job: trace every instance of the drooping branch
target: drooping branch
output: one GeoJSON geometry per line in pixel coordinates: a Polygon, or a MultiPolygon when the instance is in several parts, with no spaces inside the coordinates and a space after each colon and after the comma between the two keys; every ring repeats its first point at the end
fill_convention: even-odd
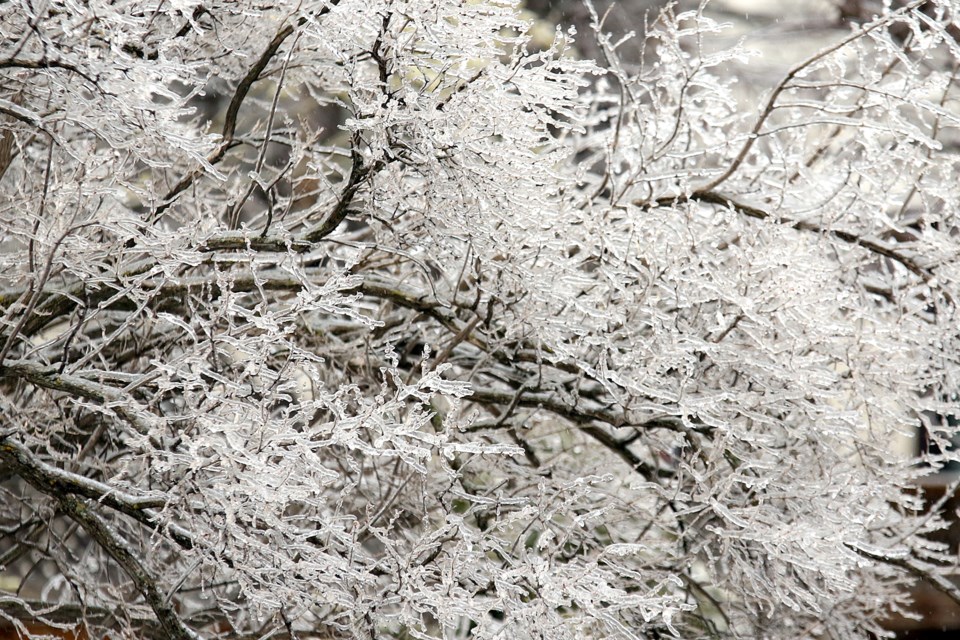
{"type": "MultiPolygon", "coordinates": [[[[136,554],[121,537],[92,507],[89,503],[72,495],[56,496],[59,507],[82,527],[99,545],[103,550],[115,560],[133,582],[139,592],[154,612],[167,637],[173,640],[196,640],[199,636],[187,628],[159,587],[156,580],[138,559],[136,554]]],[[[32,481],[28,476],[27,481],[32,481]]]]}
{"type": "MultiPolygon", "coordinates": [[[[140,561],[124,539],[93,508],[91,504],[76,495],[87,495],[99,493],[102,485],[61,472],[57,473],[34,463],[26,449],[11,441],[7,435],[0,442],[0,458],[12,466],[23,479],[40,492],[56,500],[61,511],[79,524],[122,569],[132,581],[156,616],[167,637],[173,640],[195,640],[198,636],[186,627],[158,586],[157,581],[140,561]],[[65,492],[58,490],[71,486],[75,491],[65,492]]],[[[100,496],[101,500],[115,504],[122,503],[121,495],[115,491],[100,496]]],[[[127,510],[134,509],[128,504],[127,510]]]]}
{"type": "MultiPolygon", "coordinates": [[[[732,198],[713,191],[697,191],[687,196],[672,196],[658,199],[653,204],[659,207],[670,207],[689,201],[718,205],[731,209],[744,216],[761,220],[775,220],[789,227],[799,230],[834,237],[845,243],[859,247],[878,256],[895,261],[926,282],[934,278],[933,270],[921,265],[912,258],[880,242],[863,237],[849,231],[826,228],[811,222],[795,220],[784,216],[776,216],[758,207],[742,203],[732,198]]],[[[636,202],[636,206],[649,207],[648,203],[636,202]]]]}
{"type": "MultiPolygon", "coordinates": [[[[91,499],[118,512],[133,518],[141,524],[155,531],[162,531],[182,549],[189,550],[196,548],[194,536],[187,530],[177,525],[160,526],[158,517],[154,509],[164,507],[169,497],[162,494],[141,496],[133,495],[92,479],[54,467],[41,461],[23,445],[16,442],[8,435],[0,436],[0,458],[12,472],[30,481],[34,487],[51,497],[74,495],[91,499]]],[[[227,563],[232,567],[232,562],[227,558],[227,563]]]]}
{"type": "MultiPolygon", "coordinates": [[[[535,361],[533,352],[512,359],[503,354],[497,359],[498,352],[473,332],[477,322],[463,324],[437,301],[380,278],[366,277],[362,283],[344,288],[341,292],[347,295],[355,293],[392,302],[397,305],[432,317],[453,334],[457,343],[468,342],[507,366],[515,367],[516,362],[535,361]]],[[[0,374],[21,377],[41,387],[74,394],[103,404],[114,403],[126,410],[119,400],[119,390],[73,375],[55,373],[55,368],[19,362],[0,368],[0,374]]],[[[526,393],[519,402],[520,406],[544,408],[578,423],[597,421],[616,427],[659,428],[682,431],[686,430],[678,421],[669,419],[644,420],[640,425],[632,424],[630,417],[622,412],[584,406],[569,406],[544,394],[526,393]]],[[[183,278],[177,282],[164,282],[153,288],[145,281],[141,289],[153,298],[149,307],[174,310],[178,303],[194,291],[214,301],[221,295],[220,287],[208,277],[183,278]]],[[[300,292],[305,285],[301,279],[284,274],[270,272],[238,277],[231,282],[231,290],[235,292],[272,291],[300,292]]],[[[479,402],[510,404],[513,400],[513,393],[488,389],[477,389],[473,399],[479,402]]],[[[91,304],[97,304],[115,293],[111,288],[90,294],[91,304]]],[[[564,372],[582,374],[580,369],[553,362],[544,362],[541,355],[539,361],[564,372]]],[[[117,298],[109,308],[135,309],[137,304],[123,298],[117,298]]],[[[142,415],[136,412],[128,418],[143,430],[146,424],[142,415]]],[[[74,296],[63,296],[64,301],[70,300],[74,296]]]]}
{"type": "Polygon", "coordinates": [[[90,400],[112,410],[136,429],[142,435],[150,432],[152,420],[150,414],[138,406],[118,389],[73,375],[59,373],[56,367],[44,366],[29,362],[17,362],[5,364],[0,363],[0,379],[7,378],[22,379],[36,386],[90,400]]]}
{"type": "Polygon", "coordinates": [[[926,582],[952,600],[955,604],[960,605],[960,588],[938,572],[926,568],[920,565],[916,560],[909,556],[902,557],[883,554],[868,550],[854,544],[846,543],[845,546],[856,554],[873,561],[899,568],[915,578],[926,582]]]}
{"type": "MultiPolygon", "coordinates": [[[[5,600],[0,603],[0,634],[5,638],[20,638],[17,632],[25,628],[29,634],[35,633],[40,637],[68,638],[72,640],[78,640],[88,637],[80,629],[88,630],[89,623],[107,625],[116,620],[112,612],[105,608],[96,606],[12,599],[5,600]]],[[[162,636],[155,622],[151,621],[137,630],[141,637],[159,640],[162,636]]]]}

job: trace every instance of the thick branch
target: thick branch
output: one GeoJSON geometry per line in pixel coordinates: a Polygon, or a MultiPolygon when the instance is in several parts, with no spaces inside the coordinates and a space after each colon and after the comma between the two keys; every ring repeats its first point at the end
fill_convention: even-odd
{"type": "MultiPolygon", "coordinates": [[[[62,512],[77,522],[126,573],[154,612],[167,637],[173,640],[193,640],[198,637],[184,625],[158,587],[155,580],[120,535],[85,501],[75,496],[73,492],[57,491],[78,478],[59,470],[53,471],[35,463],[27,450],[5,437],[0,442],[0,456],[14,467],[24,480],[40,492],[56,499],[62,512]]],[[[101,487],[83,478],[79,485],[77,493],[96,494],[101,487]]],[[[120,495],[115,492],[111,495],[100,496],[103,501],[117,503],[120,495]]]]}
{"type": "MultiPolygon", "coordinates": [[[[0,437],[0,457],[14,473],[27,480],[37,489],[49,496],[76,495],[89,498],[135,519],[152,530],[165,532],[181,549],[190,550],[196,547],[192,534],[176,525],[160,527],[156,513],[151,509],[162,507],[167,501],[166,496],[135,496],[111,487],[105,484],[49,465],[39,460],[25,447],[7,437],[0,437]]],[[[232,561],[227,559],[228,565],[232,567],[232,561]]]]}
{"type": "Polygon", "coordinates": [[[26,447],[7,438],[0,437],[0,456],[14,472],[23,477],[30,476],[37,483],[42,483],[44,487],[43,492],[52,496],[74,494],[95,500],[114,509],[130,515],[138,514],[148,509],[163,507],[168,498],[161,494],[150,496],[135,496],[102,483],[43,463],[36,459],[26,447]]]}
{"type": "Polygon", "coordinates": [[[308,232],[303,239],[308,243],[317,243],[336,229],[346,217],[350,206],[359,188],[369,175],[379,170],[383,163],[377,162],[370,166],[364,165],[362,157],[356,148],[359,143],[358,136],[355,136],[352,157],[353,164],[350,175],[337,203],[330,215],[316,228],[308,232]]]}
{"type": "Polygon", "coordinates": [[[0,379],[7,377],[22,379],[36,386],[88,399],[114,411],[118,415],[129,423],[141,434],[149,433],[151,426],[151,416],[135,405],[132,400],[113,387],[97,383],[72,375],[58,373],[55,367],[47,367],[27,362],[18,362],[9,364],[0,364],[0,379]]]}
{"type": "Polygon", "coordinates": [[[156,580],[152,577],[123,539],[91,507],[88,503],[71,495],[57,496],[60,508],[75,521],[111,556],[130,578],[156,616],[167,637],[173,640],[194,640],[199,637],[185,626],[156,584],[156,580]]]}
{"type": "Polygon", "coordinates": [[[658,428],[684,432],[685,430],[677,421],[668,419],[653,419],[636,424],[630,423],[629,417],[622,412],[615,412],[604,409],[587,407],[566,404],[547,394],[525,391],[518,400],[515,393],[477,387],[473,387],[473,392],[469,399],[474,402],[485,404],[509,405],[515,403],[520,406],[541,408],[579,424],[587,424],[595,421],[604,423],[617,428],[628,427],[647,429],[658,428]]]}
{"type": "Polygon", "coordinates": [[[56,69],[61,69],[75,74],[82,77],[92,85],[96,86],[96,80],[82,71],[72,64],[61,61],[44,58],[36,59],[9,58],[4,60],[0,60],[0,68],[32,69],[33,70],[56,69]]]}
{"type": "Polygon", "coordinates": [[[595,423],[599,422],[616,427],[631,427],[638,430],[653,429],[659,428],[682,432],[689,437],[687,428],[678,421],[665,418],[653,419],[636,424],[628,424],[625,415],[598,409],[586,409],[568,405],[540,393],[532,393],[525,391],[520,394],[473,387],[469,400],[481,404],[496,404],[510,407],[519,405],[540,408],[567,419],[577,424],[579,430],[586,434],[622,459],[632,469],[646,478],[651,478],[673,474],[664,470],[656,469],[643,461],[629,448],[630,441],[619,440],[595,423]]]}
{"type": "MultiPolygon", "coordinates": [[[[294,26],[287,24],[273,38],[259,58],[240,81],[236,89],[225,114],[220,143],[217,147],[205,160],[208,165],[216,164],[224,157],[234,138],[236,123],[240,108],[253,85],[282,44],[295,30],[294,26]]],[[[156,220],[172,205],[178,195],[190,187],[204,172],[205,168],[200,166],[185,176],[165,195],[160,204],[152,213],[152,218],[156,220]]]]}

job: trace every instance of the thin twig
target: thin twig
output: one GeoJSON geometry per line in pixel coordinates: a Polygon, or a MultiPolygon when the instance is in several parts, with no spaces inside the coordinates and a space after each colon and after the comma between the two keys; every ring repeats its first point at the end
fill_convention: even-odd
{"type": "Polygon", "coordinates": [[[706,185],[698,189],[698,192],[709,192],[715,189],[733,175],[743,162],[758,138],[761,130],[772,113],[776,108],[776,103],[779,97],[786,89],[790,88],[789,83],[802,71],[831,54],[877,29],[889,23],[898,17],[924,4],[927,0],[914,0],[909,4],[888,14],[867,25],[831,46],[825,48],[791,68],[774,89],[766,103],[740,151],[725,172],[706,185]]]}

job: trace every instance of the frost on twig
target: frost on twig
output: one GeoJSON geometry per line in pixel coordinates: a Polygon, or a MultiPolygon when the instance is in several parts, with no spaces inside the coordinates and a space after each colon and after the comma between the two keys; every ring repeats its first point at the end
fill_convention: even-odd
{"type": "Polygon", "coordinates": [[[638,65],[625,63],[592,6],[593,32],[545,31],[509,0],[456,3],[423,0],[121,3],[0,2],[0,623],[28,634],[81,625],[91,637],[392,638],[861,638],[876,633],[919,577],[956,599],[951,551],[928,538],[946,524],[916,496],[916,480],[960,461],[952,445],[960,384],[957,69],[955,2],[904,2],[848,31],[768,85],[760,102],[743,100],[734,82],[753,61],[743,46],[720,47],[725,27],[703,10],[668,9],[649,17],[638,65]],[[924,423],[929,446],[921,461],[894,454],[891,443],[924,423]],[[576,40],[593,39],[600,61],[581,59],[576,40]]]}

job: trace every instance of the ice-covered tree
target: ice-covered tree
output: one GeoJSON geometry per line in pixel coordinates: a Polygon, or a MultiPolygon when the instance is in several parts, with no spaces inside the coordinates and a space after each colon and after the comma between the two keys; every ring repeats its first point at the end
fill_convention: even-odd
{"type": "Polygon", "coordinates": [[[646,24],[640,67],[624,63],[596,15],[592,34],[559,29],[547,39],[510,0],[148,0],[14,0],[0,4],[0,623],[29,636],[80,623],[91,636],[178,638],[861,638],[873,632],[919,576],[960,601],[949,575],[955,559],[926,537],[944,523],[919,509],[915,481],[956,458],[949,445],[960,385],[960,89],[956,1],[890,2],[767,86],[760,102],[745,99],[734,84],[750,53],[714,45],[722,27],[700,11],[667,10],[646,24]],[[890,443],[924,423],[930,442],[925,465],[892,453],[890,443]],[[596,62],[577,55],[576,41],[592,41],[596,62]]]}

